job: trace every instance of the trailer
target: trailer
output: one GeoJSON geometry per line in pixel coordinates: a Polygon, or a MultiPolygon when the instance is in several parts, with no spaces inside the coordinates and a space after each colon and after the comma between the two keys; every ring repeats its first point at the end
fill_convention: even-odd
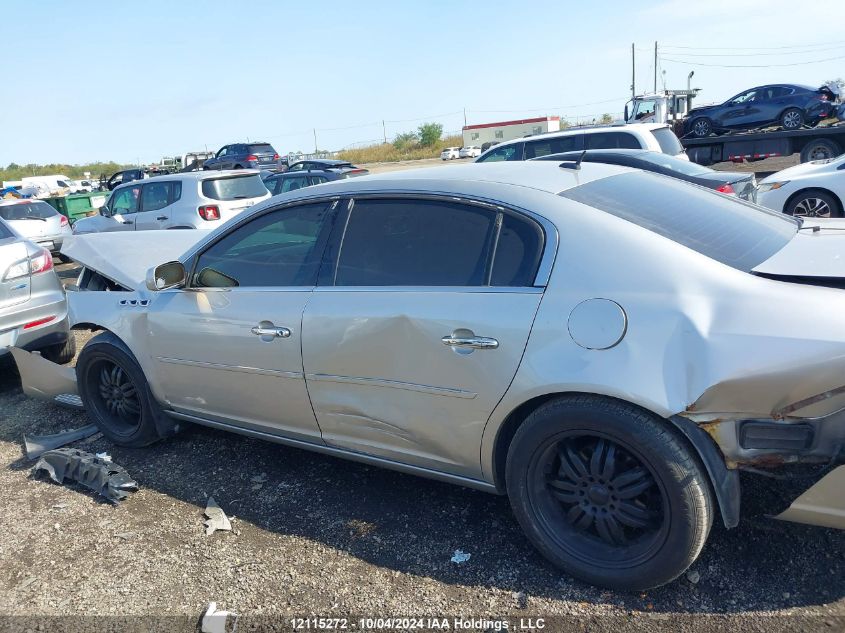
{"type": "Polygon", "coordinates": [[[800,162],[830,159],[845,152],[845,121],[830,125],[794,130],[775,129],[737,132],[700,138],[682,136],[680,140],[690,160],[704,166],[725,161],[741,162],[746,161],[756,161],[778,156],[789,156],[795,153],[800,153],[800,162]]]}

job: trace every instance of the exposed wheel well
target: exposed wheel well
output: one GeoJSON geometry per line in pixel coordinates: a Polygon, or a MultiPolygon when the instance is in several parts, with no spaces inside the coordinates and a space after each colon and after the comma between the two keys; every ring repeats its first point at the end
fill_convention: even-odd
{"type": "Polygon", "coordinates": [[[809,191],[816,191],[824,193],[832,197],[838,205],[840,213],[841,215],[845,210],[842,200],[831,190],[820,187],[807,187],[794,193],[788,198],[784,204],[783,212],[786,212],[786,210],[793,201],[800,195],[809,191]]]}
{"type": "MultiPolygon", "coordinates": [[[[648,414],[661,420],[680,434],[690,452],[702,461],[707,471],[711,491],[719,504],[724,523],[728,528],[737,526],[739,518],[739,479],[737,470],[728,470],[720,451],[710,436],[696,424],[688,419],[677,416],[668,419],[657,415],[638,405],[628,402],[632,406],[638,407],[648,414]]],[[[509,447],[519,427],[529,415],[544,403],[564,396],[585,395],[612,400],[619,400],[608,396],[575,392],[562,392],[542,395],[521,404],[508,415],[498,430],[493,449],[493,472],[494,484],[501,493],[505,487],[505,472],[509,447]]]]}

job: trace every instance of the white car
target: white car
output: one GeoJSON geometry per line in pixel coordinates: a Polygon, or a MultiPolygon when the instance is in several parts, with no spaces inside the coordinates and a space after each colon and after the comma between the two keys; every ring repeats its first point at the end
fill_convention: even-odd
{"type": "Polygon", "coordinates": [[[460,158],[460,148],[456,147],[448,147],[443,149],[440,156],[441,160],[451,160],[460,158]]]}
{"type": "Polygon", "coordinates": [[[79,219],[73,226],[73,234],[142,230],[175,229],[215,229],[229,219],[270,196],[257,170],[218,171],[214,170],[174,174],[127,182],[115,188],[103,206],[98,209],[98,215],[79,219]]]}
{"type": "Polygon", "coordinates": [[[845,199],[845,154],[836,158],[806,163],[780,171],[760,181],[757,202],[766,207],[792,215],[815,217],[842,217],[845,199]]]}
{"type": "Polygon", "coordinates": [[[480,146],[468,146],[460,149],[459,154],[459,158],[475,158],[481,155],[481,150],[480,146]]]}
{"type": "Polygon", "coordinates": [[[637,123],[639,124],[603,126],[570,129],[565,131],[542,134],[500,143],[492,147],[482,154],[475,162],[521,161],[569,151],[619,149],[640,149],[660,152],[684,160],[689,160],[678,138],[667,124],[659,124],[637,123]]]}

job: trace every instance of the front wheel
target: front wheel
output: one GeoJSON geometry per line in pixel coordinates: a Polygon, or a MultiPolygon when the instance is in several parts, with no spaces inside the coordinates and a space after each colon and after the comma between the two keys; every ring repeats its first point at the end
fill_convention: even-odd
{"type": "Polygon", "coordinates": [[[160,438],[155,421],[162,414],[150,391],[148,384],[141,369],[132,355],[120,340],[109,331],[95,337],[86,344],[79,356],[76,366],[77,384],[85,408],[98,428],[109,440],[121,446],[138,447],[149,445],[160,438]]]}
{"type": "Polygon", "coordinates": [[[711,121],[707,118],[700,118],[693,121],[691,125],[691,131],[694,137],[709,137],[713,130],[711,121]]]}
{"type": "Polygon", "coordinates": [[[532,413],[519,428],[509,448],[506,470],[506,486],[514,513],[529,539],[546,558],[577,578],[611,589],[642,590],[665,584],[681,575],[699,555],[712,525],[713,503],[703,467],[685,446],[684,441],[661,420],[626,403],[588,396],[572,396],[550,401],[532,413]]]}
{"type": "Polygon", "coordinates": [[[782,113],[780,120],[781,126],[786,130],[791,130],[800,129],[804,124],[804,111],[798,108],[790,108],[782,113]]]}
{"type": "Polygon", "coordinates": [[[789,201],[785,208],[785,212],[790,215],[802,217],[842,217],[842,209],[837,199],[832,195],[825,191],[813,189],[809,189],[799,193],[789,201]]]}

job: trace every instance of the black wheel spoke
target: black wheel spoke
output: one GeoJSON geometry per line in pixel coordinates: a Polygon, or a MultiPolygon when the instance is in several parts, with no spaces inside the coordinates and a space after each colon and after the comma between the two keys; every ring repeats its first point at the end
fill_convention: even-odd
{"type": "Polygon", "coordinates": [[[567,492],[559,490],[552,490],[551,492],[554,497],[563,502],[568,504],[577,503],[581,500],[581,496],[577,493],[573,492],[567,492]]]}
{"type": "Polygon", "coordinates": [[[646,527],[651,519],[651,513],[646,509],[638,506],[630,502],[620,502],[617,506],[616,516],[622,523],[631,527],[640,528],[646,527]]]}
{"type": "Polygon", "coordinates": [[[567,518],[575,527],[583,530],[590,526],[594,518],[579,505],[574,505],[567,514],[567,518]]]}
{"type": "Polygon", "coordinates": [[[603,470],[603,464],[605,457],[605,453],[607,445],[604,439],[599,439],[594,448],[590,461],[590,473],[596,477],[600,477],[603,470]]]}
{"type": "Polygon", "coordinates": [[[549,486],[563,492],[576,492],[580,489],[578,485],[565,480],[556,479],[552,479],[547,482],[549,486]]]}

